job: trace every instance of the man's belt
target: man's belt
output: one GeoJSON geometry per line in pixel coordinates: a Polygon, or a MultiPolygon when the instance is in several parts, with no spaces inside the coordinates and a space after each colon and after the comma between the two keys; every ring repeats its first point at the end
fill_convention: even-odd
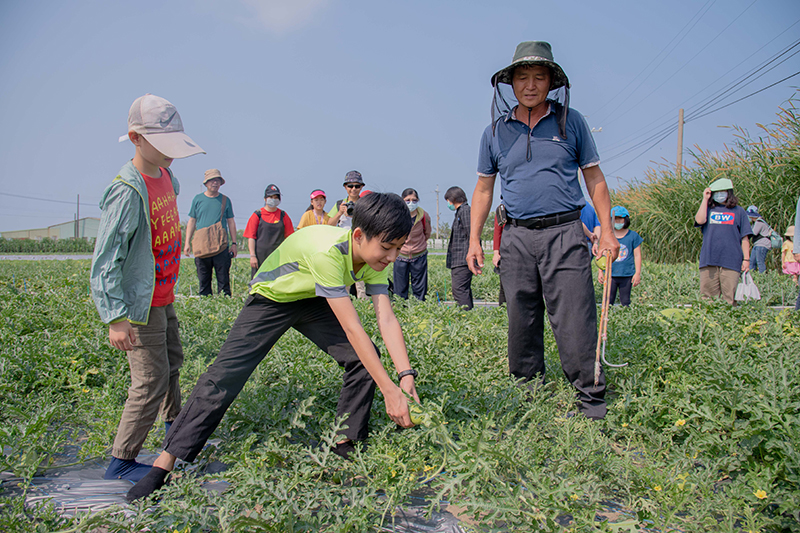
{"type": "Polygon", "coordinates": [[[515,219],[509,217],[507,223],[513,226],[524,227],[530,229],[542,229],[571,222],[580,218],[581,210],[578,210],[539,217],[527,219],[515,219]]]}

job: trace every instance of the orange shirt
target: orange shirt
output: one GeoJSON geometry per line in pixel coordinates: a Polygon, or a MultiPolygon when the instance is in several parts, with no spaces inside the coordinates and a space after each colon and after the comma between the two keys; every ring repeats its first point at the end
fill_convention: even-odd
{"type": "Polygon", "coordinates": [[[180,267],[181,235],[176,197],[168,171],[162,168],[160,178],[155,178],[143,175],[146,184],[150,206],[150,214],[152,245],[156,273],[155,286],[151,306],[158,307],[168,305],[174,301],[174,286],[177,280],[180,267]]]}

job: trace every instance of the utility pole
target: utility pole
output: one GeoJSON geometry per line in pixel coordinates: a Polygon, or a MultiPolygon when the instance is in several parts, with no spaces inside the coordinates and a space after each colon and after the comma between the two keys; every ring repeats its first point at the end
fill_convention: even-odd
{"type": "Polygon", "coordinates": [[[440,235],[440,221],[439,198],[439,191],[440,193],[438,183],[435,190],[436,198],[436,215],[437,227],[436,236],[437,240],[441,238],[440,235]]]}
{"type": "Polygon", "coordinates": [[[76,234],[75,238],[77,239],[80,238],[80,232],[78,226],[80,222],[80,197],[78,193],[77,197],[76,216],[76,234]]]}
{"type": "Polygon", "coordinates": [[[683,137],[684,115],[684,110],[682,107],[679,111],[678,136],[677,157],[677,173],[678,177],[681,177],[682,171],[682,157],[683,137]]]}

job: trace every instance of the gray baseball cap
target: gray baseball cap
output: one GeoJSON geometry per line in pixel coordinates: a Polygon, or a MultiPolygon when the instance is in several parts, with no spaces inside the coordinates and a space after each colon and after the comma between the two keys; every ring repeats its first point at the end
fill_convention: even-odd
{"type": "MultiPolygon", "coordinates": [[[[165,99],[148,93],[136,99],[131,106],[128,117],[128,132],[132,131],[142,135],[153,147],[166,156],[174,159],[187,157],[206,152],[185,133],[180,115],[174,105],[165,99]]],[[[127,134],[119,138],[120,143],[129,138],[127,134]]]]}

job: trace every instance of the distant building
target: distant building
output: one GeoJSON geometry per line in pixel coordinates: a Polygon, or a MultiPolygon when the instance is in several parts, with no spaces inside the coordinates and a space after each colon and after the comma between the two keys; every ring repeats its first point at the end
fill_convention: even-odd
{"type": "Polygon", "coordinates": [[[29,239],[40,240],[44,238],[57,239],[70,239],[76,237],[76,225],[77,227],[77,238],[94,239],[97,237],[100,219],[93,217],[88,217],[77,220],[61,223],[44,228],[1,232],[0,237],[7,239],[29,239]]]}

